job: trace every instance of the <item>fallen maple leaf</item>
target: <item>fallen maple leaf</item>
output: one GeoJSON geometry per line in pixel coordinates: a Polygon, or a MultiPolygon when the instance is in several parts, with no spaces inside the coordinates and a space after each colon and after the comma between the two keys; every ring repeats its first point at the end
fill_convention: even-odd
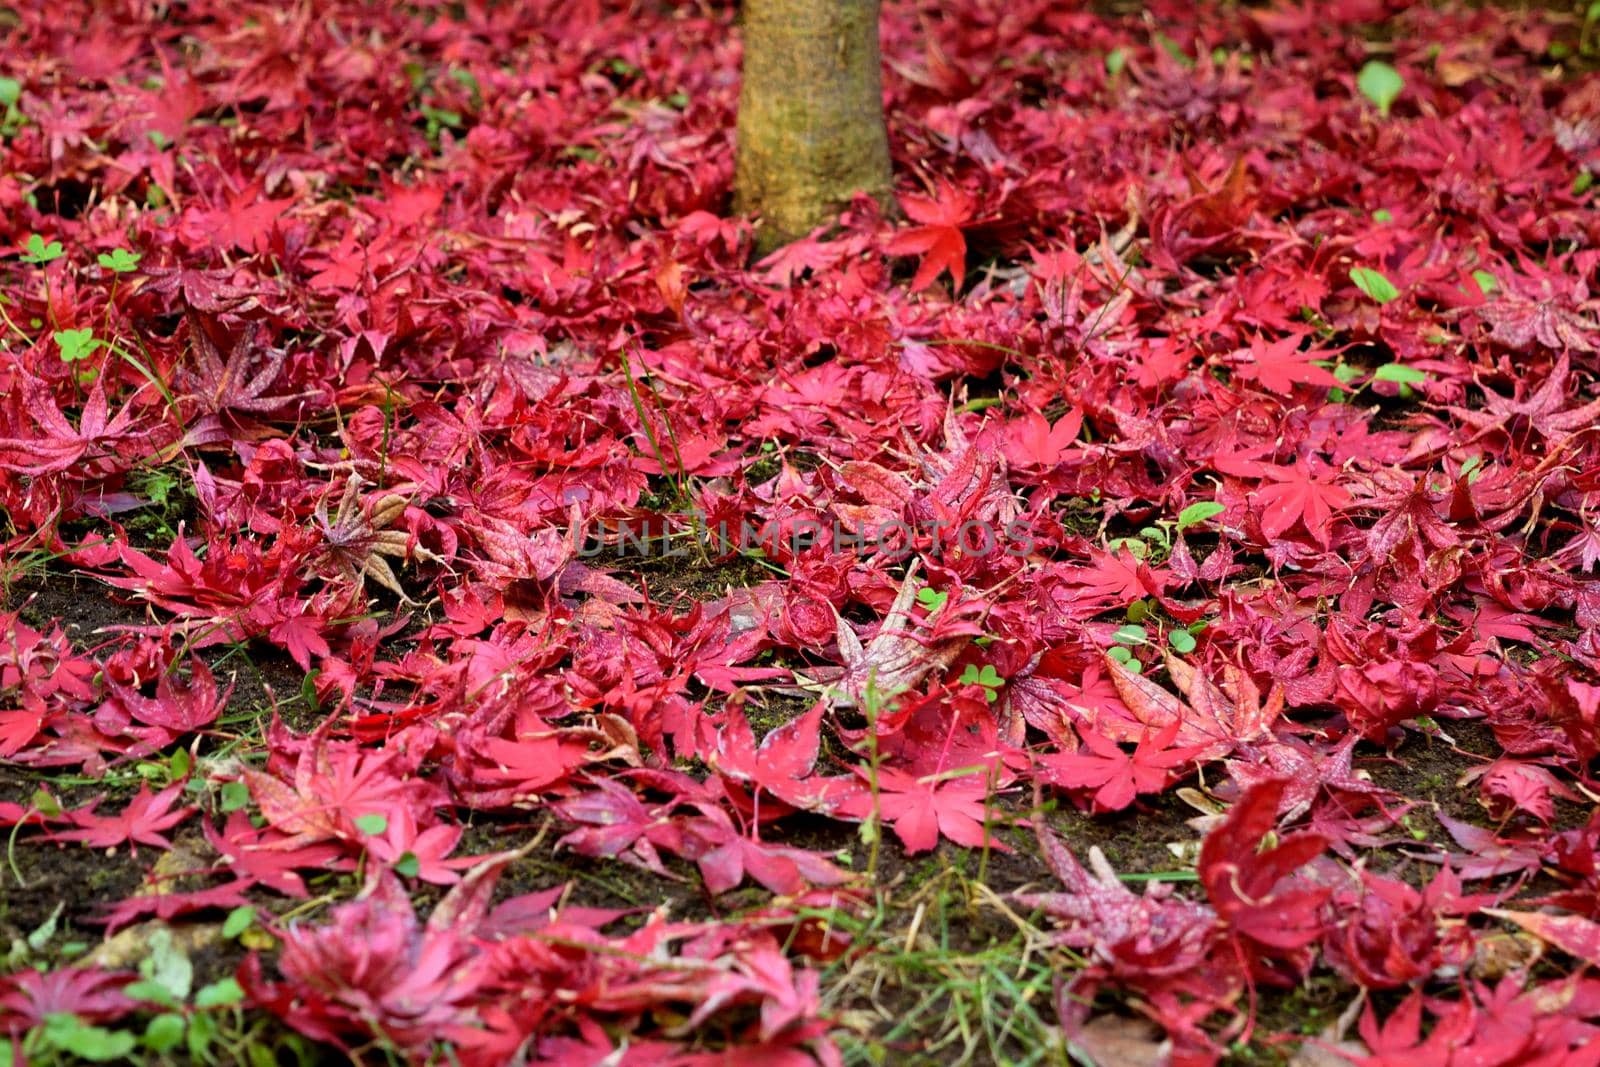
{"type": "Polygon", "coordinates": [[[76,841],[97,848],[112,848],[124,843],[148,845],[160,849],[171,849],[171,841],[160,833],[183,821],[198,809],[191,807],[182,807],[172,810],[172,806],[183,790],[183,783],[176,783],[152,795],[147,785],[141,785],[140,790],[119,813],[109,816],[101,816],[94,813],[98,799],[83,809],[66,813],[76,829],[56,831],[49,835],[57,840],[76,841]]]}
{"type": "Polygon", "coordinates": [[[929,674],[946,669],[956,659],[971,639],[965,633],[940,639],[926,629],[912,626],[912,611],[919,587],[916,579],[917,565],[910,565],[891,607],[878,626],[876,633],[864,646],[848,623],[835,613],[835,632],[843,668],[808,671],[805,675],[795,674],[798,681],[809,689],[821,690],[834,708],[860,707],[871,689],[880,701],[911,688],[929,674]]]}
{"type": "Polygon", "coordinates": [[[360,478],[353,474],[346,481],[334,516],[329,518],[326,498],[319,502],[315,514],[316,524],[325,544],[324,557],[355,590],[361,591],[368,576],[407,603],[411,602],[385,557],[438,559],[433,553],[421,546],[404,530],[389,528],[404,514],[406,499],[398,494],[387,494],[369,504],[362,502],[360,478]]]}
{"type": "Polygon", "coordinates": [[[1302,462],[1286,467],[1264,466],[1261,473],[1271,482],[1256,489],[1255,500],[1260,509],[1262,533],[1271,540],[1281,537],[1299,522],[1324,549],[1330,544],[1332,515],[1352,502],[1351,494],[1339,484],[1321,479],[1309,465],[1302,462]]]}
{"type": "Polygon", "coordinates": [[[131,398],[115,416],[111,416],[103,381],[96,379],[79,417],[79,425],[75,427],[70,423],[49,391],[32,383],[24,387],[29,399],[28,410],[43,432],[43,436],[0,438],[0,468],[35,476],[67,470],[91,455],[98,449],[132,434],[136,425],[134,403],[131,398]]]}
{"type": "Polygon", "coordinates": [[[191,659],[188,683],[180,686],[171,673],[163,672],[157,680],[155,698],[144,697],[136,688],[110,683],[119,703],[136,721],[160,728],[168,739],[199,730],[216,721],[232,693],[232,686],[219,692],[214,675],[201,659],[191,659]]]}
{"type": "Polygon", "coordinates": [[[1292,395],[1296,385],[1309,385],[1324,388],[1337,387],[1340,383],[1331,371],[1314,362],[1329,354],[1315,349],[1301,349],[1305,334],[1290,334],[1277,341],[1269,341],[1258,334],[1251,337],[1248,358],[1236,362],[1236,372],[1243,378],[1259,382],[1262,387],[1284,396],[1292,395]]]}
{"type": "Polygon", "coordinates": [[[1540,939],[1591,966],[1600,966],[1600,924],[1580,916],[1490,908],[1484,908],[1483,913],[1492,917],[1514,923],[1540,939]]]}
{"type": "Polygon", "coordinates": [[[1083,733],[1082,740],[1089,752],[1048,754],[1038,759],[1049,781],[1067,788],[1093,788],[1095,806],[1104,811],[1122,810],[1133,802],[1137,794],[1158,792],[1165,786],[1173,768],[1186,764],[1200,748],[1172,748],[1182,724],[1175,720],[1158,733],[1145,732],[1132,753],[1126,752],[1115,742],[1091,729],[1083,733]]]}
{"type": "MultiPolygon", "coordinates": [[[[858,792],[840,805],[839,813],[859,819],[878,817],[892,826],[908,853],[914,854],[934,848],[941,837],[968,848],[991,848],[1001,851],[1011,851],[1003,841],[987,832],[989,787],[981,773],[955,777],[917,777],[885,766],[876,773],[878,793],[858,792]]],[[[868,773],[859,767],[856,772],[865,779],[868,773]]]]}
{"type": "Polygon", "coordinates": [[[96,967],[59,967],[45,972],[27,967],[0,978],[0,1032],[8,1035],[14,1042],[52,1016],[66,1014],[91,1023],[112,1022],[134,1010],[139,1004],[121,990],[136,978],[132,973],[107,971],[96,967]]]}
{"type": "Polygon", "coordinates": [[[1326,849],[1326,840],[1314,833],[1289,834],[1272,847],[1261,849],[1263,839],[1276,828],[1278,807],[1288,784],[1284,779],[1271,779],[1250,788],[1231,808],[1225,820],[1206,835],[1196,868],[1212,905],[1233,935],[1251,942],[1268,955],[1295,955],[1320,937],[1323,927],[1319,911],[1331,890],[1296,883],[1295,872],[1326,849]]]}
{"type": "Polygon", "coordinates": [[[894,255],[922,254],[923,259],[911,284],[914,290],[926,288],[943,270],[950,270],[954,290],[959,291],[964,280],[967,245],[962,228],[972,221],[977,207],[977,198],[967,190],[941,181],[933,196],[904,195],[899,200],[907,215],[920,224],[898,234],[887,243],[885,250],[894,255]]]}
{"type": "Polygon", "coordinates": [[[1063,887],[1059,892],[1017,894],[1018,901],[1026,907],[1037,907],[1067,927],[1056,938],[1069,948],[1089,951],[1094,959],[1110,966],[1114,972],[1132,978],[1158,978],[1194,971],[1201,966],[1212,943],[1217,920],[1215,913],[1203,904],[1171,895],[1172,886],[1153,882],[1142,896],[1132,892],[1122,881],[1097,846],[1089,849],[1090,874],[1041,819],[1034,826],[1046,862],[1063,887]]]}
{"type": "Polygon", "coordinates": [[[1007,425],[1003,451],[1007,460],[1017,468],[1051,468],[1059,463],[1080,432],[1083,420],[1081,412],[1073,408],[1051,425],[1038,412],[1029,412],[1007,425]]]}

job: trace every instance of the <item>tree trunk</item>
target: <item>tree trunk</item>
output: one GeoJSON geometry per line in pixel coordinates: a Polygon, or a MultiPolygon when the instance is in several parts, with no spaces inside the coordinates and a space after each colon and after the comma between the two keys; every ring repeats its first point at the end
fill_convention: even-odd
{"type": "Polygon", "coordinates": [[[745,0],[743,7],[744,50],[743,83],[737,123],[736,210],[762,215],[757,247],[765,251],[802,236],[829,219],[854,194],[862,190],[879,197],[888,195],[892,182],[882,104],[879,38],[879,0],[745,0]]]}

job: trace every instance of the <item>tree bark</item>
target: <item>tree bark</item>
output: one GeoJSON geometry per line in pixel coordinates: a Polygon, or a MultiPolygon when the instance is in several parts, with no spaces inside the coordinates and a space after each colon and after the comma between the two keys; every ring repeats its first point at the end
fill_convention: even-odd
{"type": "Polygon", "coordinates": [[[802,236],[829,219],[854,194],[861,191],[883,198],[891,191],[892,179],[882,103],[878,0],[745,0],[743,7],[744,48],[743,79],[737,126],[738,144],[735,185],[735,210],[761,214],[757,248],[767,250],[802,236]]]}

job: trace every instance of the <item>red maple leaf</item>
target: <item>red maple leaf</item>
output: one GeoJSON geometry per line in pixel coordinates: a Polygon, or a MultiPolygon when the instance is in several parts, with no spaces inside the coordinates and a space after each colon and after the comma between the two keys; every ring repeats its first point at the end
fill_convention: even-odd
{"type": "Polygon", "coordinates": [[[531,793],[559,781],[586,756],[586,749],[560,737],[555,730],[540,731],[525,723],[516,739],[490,738],[478,743],[474,751],[482,762],[494,764],[480,772],[479,777],[488,781],[514,783],[518,791],[531,793]]]}
{"type": "Polygon", "coordinates": [[[228,910],[244,906],[249,903],[243,893],[252,887],[252,882],[246,879],[236,880],[191,891],[176,890],[169,885],[164,887],[164,891],[138,894],[104,905],[97,920],[105,924],[108,936],[125,927],[148,917],[167,923],[178,917],[207,911],[228,910]]]}
{"type": "Polygon", "coordinates": [[[44,722],[44,714],[24,709],[22,710],[0,710],[0,757],[9,758],[31,743],[38,733],[44,722]]]}
{"type": "Polygon", "coordinates": [[[474,726],[461,731],[456,738],[456,759],[449,773],[458,794],[477,804],[507,803],[535,794],[560,782],[589,758],[588,737],[583,731],[566,731],[554,728],[530,710],[523,710],[504,723],[498,725],[495,733],[486,737],[484,727],[474,726]]]}
{"type": "MultiPolygon", "coordinates": [[[[244,413],[262,415],[274,412],[309,394],[275,395],[267,392],[278,380],[288,353],[264,343],[264,331],[257,322],[250,325],[243,336],[236,340],[223,339],[229,350],[224,360],[219,342],[212,334],[210,325],[197,313],[191,313],[186,320],[195,366],[194,371],[182,370],[178,379],[205,415],[240,417],[244,413]]],[[[197,431],[191,427],[189,438],[197,438],[197,431]]]]}
{"type": "Polygon", "coordinates": [[[708,891],[715,895],[736,888],[747,875],[772,892],[787,895],[797,895],[811,885],[832,886],[844,884],[852,878],[851,873],[836,866],[820,853],[758,840],[740,833],[724,809],[704,803],[699,806],[703,816],[688,823],[686,840],[704,878],[708,891]]]}
{"type": "Polygon", "coordinates": [[[372,266],[374,249],[354,231],[346,231],[338,246],[307,256],[307,264],[318,269],[306,283],[313,289],[322,292],[353,291],[359,286],[372,266]]]}
{"type": "MultiPolygon", "coordinates": [[[[941,837],[969,848],[991,847],[1003,851],[1011,851],[1001,840],[985,832],[986,802],[991,792],[982,774],[957,777],[928,776],[920,778],[890,767],[880,767],[877,773],[877,816],[892,826],[908,853],[927,851],[935,847],[941,837]]],[[[874,798],[870,792],[864,791],[851,797],[841,805],[841,813],[864,820],[874,814],[874,798]]],[[[867,779],[867,770],[857,767],[857,773],[867,779]]]]}
{"type": "Polygon", "coordinates": [[[389,820],[383,833],[366,839],[369,855],[392,866],[409,857],[417,864],[414,876],[422,881],[438,885],[453,885],[461,879],[458,871],[472,868],[482,860],[479,856],[448,857],[460,842],[464,829],[460,825],[440,824],[419,830],[416,817],[408,808],[396,808],[395,817],[389,820]]]}
{"type": "Polygon", "coordinates": [[[338,844],[329,842],[307,845],[290,850],[277,847],[284,836],[269,828],[258,830],[253,827],[246,811],[239,810],[232,813],[221,831],[214,829],[209,820],[202,820],[202,830],[207,840],[223,859],[222,867],[236,874],[241,880],[258,882],[288,896],[303,899],[310,895],[297,869],[325,870],[338,868],[344,851],[338,844]]]}
{"type": "Polygon", "coordinates": [[[823,241],[818,239],[819,232],[781,247],[760,261],[756,266],[763,271],[757,276],[763,283],[784,286],[792,285],[804,272],[819,274],[835,266],[849,251],[848,243],[841,241],[823,241]]]}
{"type": "Polygon", "coordinates": [[[332,909],[327,925],[288,927],[278,963],[284,974],[314,996],[299,998],[286,1014],[296,1025],[316,1035],[330,1038],[359,1019],[368,1019],[399,1043],[418,1042],[418,1033],[431,1040],[461,1036],[475,1017],[472,1004],[478,986],[488,979],[487,957],[473,952],[470,935],[487,901],[477,898],[491,886],[502,860],[474,871],[441,901],[426,924],[419,923],[408,895],[395,877],[385,871],[357,899],[332,909]]]}
{"type": "Polygon", "coordinates": [[[203,235],[220,248],[235,248],[249,252],[263,252],[267,250],[268,238],[277,219],[295,202],[293,198],[262,199],[264,180],[258,179],[236,193],[227,194],[223,205],[213,210],[198,212],[193,222],[194,233],[203,235]]]}
{"type": "Polygon", "coordinates": [[[1095,788],[1095,805],[1103,811],[1121,810],[1133,802],[1137,794],[1159,792],[1165,785],[1172,769],[1188,763],[1200,748],[1170,748],[1183,724],[1176,720],[1157,734],[1146,732],[1132,753],[1125,751],[1116,742],[1092,730],[1086,731],[1082,739],[1088,752],[1050,754],[1039,758],[1048,780],[1067,788],[1095,788]]]}
{"type": "Polygon", "coordinates": [[[386,827],[403,807],[426,812],[442,800],[434,785],[406,775],[399,750],[366,751],[353,744],[328,742],[324,733],[304,741],[296,763],[292,785],[269,773],[246,768],[242,775],[265,820],[286,837],[274,847],[290,849],[332,838],[360,844],[373,831],[367,828],[380,819],[386,827]]]}
{"type": "Polygon", "coordinates": [[[284,646],[302,671],[311,671],[311,656],[326,657],[330,655],[331,649],[323,635],[326,623],[323,618],[303,610],[301,614],[289,616],[276,623],[269,632],[271,638],[284,646]]]}
{"type": "Polygon", "coordinates": [[[1292,877],[1298,869],[1325,851],[1326,840],[1314,833],[1289,834],[1271,848],[1260,849],[1264,838],[1276,828],[1278,807],[1289,782],[1285,779],[1270,779],[1252,787],[1233,805],[1224,821],[1206,834],[1196,868],[1212,904],[1233,935],[1270,956],[1294,955],[1320,937],[1324,928],[1318,911],[1329,894],[1329,889],[1302,887],[1292,877]]]}
{"type": "Polygon", "coordinates": [[[196,811],[194,807],[181,807],[174,811],[170,808],[182,791],[183,783],[176,783],[155,794],[150,794],[148,786],[143,786],[123,810],[112,816],[97,816],[93,810],[98,804],[99,798],[83,808],[66,814],[77,829],[58,831],[51,834],[53,839],[80,842],[95,848],[111,848],[126,842],[170,850],[171,842],[160,833],[178,824],[196,811]]]}
{"type": "Polygon", "coordinates": [[[1561,915],[1548,913],[1486,908],[1485,913],[1496,918],[1514,923],[1534,936],[1582,962],[1592,966],[1600,966],[1600,924],[1577,915],[1561,915]]]}
{"type": "Polygon", "coordinates": [[[103,381],[97,379],[88,396],[76,428],[67,420],[48,387],[30,378],[24,386],[29,409],[43,436],[0,438],[0,468],[35,476],[69,469],[78,464],[95,449],[130,435],[135,427],[131,400],[114,416],[110,415],[103,381]]]}
{"type": "Polygon", "coordinates": [[[212,314],[230,312],[242,314],[259,306],[256,297],[249,286],[234,283],[235,272],[227,269],[207,269],[184,263],[168,267],[152,265],[144,270],[149,279],[140,292],[165,298],[166,306],[181,312],[190,310],[212,314]]]}
{"type": "Polygon", "coordinates": [[[972,221],[978,201],[972,193],[948,183],[941,182],[934,197],[907,195],[899,199],[907,216],[922,224],[899,233],[888,242],[885,249],[892,255],[923,255],[923,260],[912,282],[913,290],[925,289],[944,269],[950,269],[954,290],[959,290],[964,280],[967,243],[961,228],[972,221]]]}
{"type": "Polygon", "coordinates": [[[1304,334],[1291,334],[1277,341],[1268,341],[1259,335],[1251,337],[1248,359],[1237,364],[1236,371],[1240,377],[1258,382],[1264,389],[1286,396],[1292,395],[1297,384],[1332,388],[1341,384],[1331,371],[1313,362],[1329,354],[1316,349],[1301,350],[1304,334]]]}
{"type": "MultiPolygon", "coordinates": [[[[757,747],[747,718],[738,710],[728,713],[713,736],[701,738],[700,756],[724,778],[757,786],[786,803],[805,809],[814,809],[839,792],[837,787],[850,779],[812,777],[820,747],[820,726],[826,703],[819,701],[804,715],[768,733],[757,747]]],[[[710,720],[701,720],[708,734],[712,725],[710,720]]]]}
{"type": "Polygon", "coordinates": [[[121,991],[135,976],[130,973],[113,973],[93,967],[59,967],[45,972],[25,967],[0,979],[0,1032],[18,1038],[53,1015],[69,1014],[87,1022],[110,1022],[135,1009],[137,1003],[121,991]]]}
{"type": "Polygon", "coordinates": [[[1094,958],[1109,960],[1118,974],[1144,978],[1190,972],[1202,965],[1213,938],[1216,916],[1204,904],[1171,895],[1171,886],[1153,882],[1142,896],[1134,894],[1120,879],[1097,846],[1089,850],[1090,871],[1085,870],[1043,819],[1035,821],[1034,828],[1045,862],[1061,882],[1063,891],[1018,894],[1018,901],[1027,907],[1037,907],[1064,926],[1055,937],[1064,946],[1090,952],[1094,958]]]}
{"type": "Polygon", "coordinates": [[[1448,860],[1462,880],[1476,880],[1501,876],[1516,872],[1537,870],[1545,860],[1549,848],[1548,841],[1509,831],[1504,838],[1494,830],[1459,821],[1440,810],[1435,816],[1465,853],[1448,855],[1448,860]]]}
{"type": "Polygon", "coordinates": [[[565,835],[557,844],[587,856],[618,857],[630,852],[642,866],[666,874],[656,849],[663,848],[672,853],[683,851],[683,831],[679,821],[671,815],[677,801],[647,807],[630,788],[612,779],[600,778],[593,783],[597,789],[551,805],[554,811],[580,827],[565,835]]]}
{"type": "Polygon", "coordinates": [[[1370,989],[1400,989],[1437,972],[1442,967],[1463,965],[1472,955],[1473,937],[1464,924],[1450,920],[1476,913],[1499,899],[1490,894],[1463,896],[1456,876],[1446,866],[1422,892],[1402,882],[1359,870],[1359,885],[1337,892],[1329,908],[1337,923],[1325,931],[1322,942],[1323,956],[1341,972],[1370,989]]]}
{"type": "Polygon", "coordinates": [[[1262,466],[1261,473],[1273,483],[1260,486],[1256,491],[1255,500],[1260,509],[1262,532],[1270,539],[1277,539],[1299,522],[1322,547],[1329,547],[1333,512],[1351,503],[1351,495],[1341,485],[1319,479],[1311,467],[1303,461],[1290,466],[1262,466]]]}
{"type": "Polygon", "coordinates": [[[1095,550],[1090,552],[1091,565],[1073,567],[1068,570],[1069,580],[1085,587],[1086,592],[1115,606],[1122,607],[1164,589],[1171,572],[1164,568],[1153,568],[1135,557],[1124,547],[1113,553],[1095,550]]]}
{"type": "Polygon", "coordinates": [[[217,719],[232,692],[232,685],[220,694],[213,674],[201,659],[195,658],[191,662],[191,673],[187,685],[178,685],[170,673],[162,673],[156,684],[156,695],[152,698],[143,696],[136,688],[110,683],[118,703],[134,720],[156,728],[169,739],[208,726],[217,719]]]}
{"type": "Polygon", "coordinates": [[[1002,451],[1008,461],[1018,468],[1050,468],[1060,463],[1066,450],[1071,446],[1081,430],[1083,419],[1081,411],[1074,407],[1051,425],[1038,412],[1029,412],[1008,424],[1002,451]]]}

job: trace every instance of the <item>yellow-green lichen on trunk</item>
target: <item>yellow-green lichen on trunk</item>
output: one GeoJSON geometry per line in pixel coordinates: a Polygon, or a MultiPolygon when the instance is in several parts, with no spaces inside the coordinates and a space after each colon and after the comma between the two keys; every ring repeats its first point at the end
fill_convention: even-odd
{"type": "Polygon", "coordinates": [[[883,198],[891,187],[891,173],[882,108],[881,69],[878,35],[879,0],[747,0],[743,6],[744,64],[737,132],[736,210],[762,216],[757,246],[766,250],[801,236],[833,217],[840,206],[859,191],[883,198]]]}

